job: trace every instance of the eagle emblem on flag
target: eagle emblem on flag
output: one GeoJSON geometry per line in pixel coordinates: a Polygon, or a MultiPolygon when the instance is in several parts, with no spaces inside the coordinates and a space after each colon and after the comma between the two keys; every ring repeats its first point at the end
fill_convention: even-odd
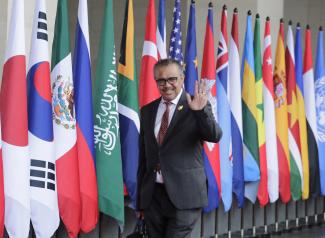
{"type": "Polygon", "coordinates": [[[54,120],[58,125],[62,125],[67,129],[71,128],[74,129],[75,127],[75,121],[74,104],[73,93],[74,93],[72,84],[70,81],[72,80],[64,80],[62,75],[58,75],[56,79],[53,84],[52,90],[53,94],[53,115],[55,120],[54,120]]]}

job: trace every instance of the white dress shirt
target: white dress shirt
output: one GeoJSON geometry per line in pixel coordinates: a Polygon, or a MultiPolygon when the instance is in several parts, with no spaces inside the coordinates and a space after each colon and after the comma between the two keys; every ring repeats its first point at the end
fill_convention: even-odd
{"type": "MultiPolygon", "coordinates": [[[[154,131],[156,140],[160,129],[161,123],[161,121],[167,105],[164,103],[167,101],[162,98],[159,104],[156,117],[154,131]]],[[[177,97],[171,101],[170,100],[169,111],[168,125],[169,125],[171,121],[175,111],[177,105],[179,101],[183,91],[183,89],[182,88],[177,97]]],[[[156,175],[156,182],[159,183],[163,183],[163,178],[161,172],[157,172],[156,175]]]]}

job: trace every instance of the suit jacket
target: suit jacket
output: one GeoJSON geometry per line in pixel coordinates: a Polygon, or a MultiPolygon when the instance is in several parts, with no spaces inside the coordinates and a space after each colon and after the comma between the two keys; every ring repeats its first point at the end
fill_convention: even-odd
{"type": "Polygon", "coordinates": [[[156,177],[155,168],[159,162],[161,171],[168,196],[175,207],[179,209],[187,209],[198,208],[206,206],[208,201],[207,196],[207,183],[202,155],[202,149],[203,141],[218,142],[222,134],[221,130],[215,120],[209,103],[201,111],[194,111],[189,108],[186,98],[185,92],[183,92],[176,108],[163,142],[160,146],[156,139],[154,132],[155,121],[158,108],[161,98],[160,98],[145,106],[141,109],[140,136],[140,156],[138,172],[137,207],[139,210],[146,209],[150,204],[154,190],[156,177]]]}

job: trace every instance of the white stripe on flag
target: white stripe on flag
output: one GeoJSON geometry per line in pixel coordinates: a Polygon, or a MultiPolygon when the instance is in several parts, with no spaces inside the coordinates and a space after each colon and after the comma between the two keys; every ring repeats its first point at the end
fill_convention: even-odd
{"type": "MultiPolygon", "coordinates": [[[[157,26],[157,33],[156,31],[157,40],[156,38],[157,42],[157,48],[161,59],[163,59],[167,58],[166,47],[166,40],[163,39],[159,31],[159,29],[157,26]]],[[[166,33],[166,28],[165,31],[166,33]]]]}
{"type": "Polygon", "coordinates": [[[264,46],[263,51],[265,51],[270,45],[271,47],[271,36],[269,35],[265,37],[264,40],[264,46]]]}
{"type": "Polygon", "coordinates": [[[30,161],[28,155],[28,146],[23,147],[21,146],[15,146],[2,141],[3,170],[4,178],[5,206],[6,206],[5,213],[5,224],[9,237],[24,237],[28,236],[30,223],[30,208],[29,185],[29,173],[30,161]]]}
{"type": "Polygon", "coordinates": [[[144,41],[142,57],[146,56],[150,56],[152,57],[156,60],[158,60],[157,52],[157,48],[156,44],[150,41],[144,41]]]}
{"type": "MultiPolygon", "coordinates": [[[[66,153],[76,144],[76,131],[75,126],[76,122],[74,117],[69,123],[70,127],[74,125],[74,128],[67,129],[62,125],[58,125],[54,118],[53,125],[54,132],[55,150],[55,158],[58,159],[62,157],[66,153]]],[[[71,52],[67,56],[58,63],[55,66],[52,71],[51,74],[52,85],[56,81],[58,76],[62,76],[64,81],[64,85],[68,85],[70,82],[72,86],[72,79],[71,56],[71,52]]],[[[54,90],[53,93],[58,91],[54,90]]],[[[54,99],[54,94],[53,97],[54,99]]]]}
{"type": "Polygon", "coordinates": [[[88,50],[89,55],[90,54],[89,37],[88,14],[87,9],[87,0],[79,0],[78,15],[78,21],[80,25],[80,27],[84,36],[84,38],[86,42],[88,50]]]}
{"type": "Polygon", "coordinates": [[[4,62],[5,62],[10,58],[15,55],[25,55],[25,43],[24,38],[25,40],[24,13],[24,0],[16,0],[12,1],[12,8],[10,21],[10,25],[8,29],[8,34],[9,34],[7,39],[6,52],[4,62]]]}
{"type": "Polygon", "coordinates": [[[290,152],[292,155],[295,161],[296,165],[298,168],[301,180],[301,187],[303,190],[303,180],[302,165],[301,160],[300,151],[292,134],[289,128],[288,132],[289,140],[290,152]]]}
{"type": "Polygon", "coordinates": [[[243,137],[242,118],[242,104],[241,99],[240,70],[240,63],[239,52],[237,46],[232,37],[230,39],[229,64],[229,90],[231,90],[230,97],[230,103],[231,111],[233,114],[237,124],[240,131],[241,137],[243,137]]]}
{"type": "Polygon", "coordinates": [[[310,125],[315,138],[316,138],[317,133],[316,116],[315,99],[314,88],[314,78],[313,69],[309,69],[305,74],[304,72],[303,77],[304,98],[306,114],[307,119],[310,125]]]}
{"type": "Polygon", "coordinates": [[[135,124],[138,131],[139,133],[140,131],[140,122],[139,118],[138,113],[131,109],[127,107],[122,104],[118,103],[118,112],[124,116],[130,118],[134,123],[135,124]]]}
{"type": "Polygon", "coordinates": [[[264,116],[265,124],[266,148],[267,159],[268,189],[270,201],[272,203],[279,199],[279,174],[278,167],[277,144],[276,136],[275,117],[275,113],[274,109],[275,107],[272,95],[264,83],[263,85],[264,109],[264,114],[266,111],[268,116],[264,116]]]}

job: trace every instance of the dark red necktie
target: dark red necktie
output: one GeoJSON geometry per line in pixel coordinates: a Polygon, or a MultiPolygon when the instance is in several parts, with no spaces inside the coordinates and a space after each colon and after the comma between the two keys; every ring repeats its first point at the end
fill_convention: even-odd
{"type": "Polygon", "coordinates": [[[163,144],[162,143],[168,128],[169,111],[169,107],[171,103],[169,102],[164,102],[165,106],[166,104],[166,109],[162,117],[161,124],[158,134],[157,139],[159,145],[163,144]]]}

